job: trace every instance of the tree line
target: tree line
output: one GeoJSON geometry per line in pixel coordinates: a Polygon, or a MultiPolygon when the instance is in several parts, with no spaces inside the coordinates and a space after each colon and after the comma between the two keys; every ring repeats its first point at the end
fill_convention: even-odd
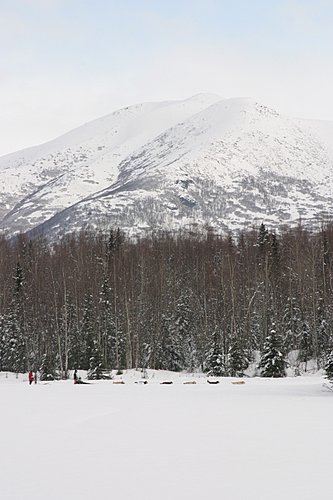
{"type": "Polygon", "coordinates": [[[329,224],[314,232],[301,227],[286,228],[281,232],[270,231],[262,224],[260,228],[242,232],[236,237],[229,235],[220,236],[210,229],[200,234],[195,232],[161,233],[133,241],[118,230],[112,230],[107,233],[88,231],[67,235],[53,245],[43,238],[30,240],[23,234],[10,241],[4,235],[0,237],[0,371],[25,372],[29,369],[39,370],[44,377],[66,377],[73,368],[88,370],[92,378],[100,378],[108,371],[135,368],[147,368],[173,370],[202,370],[215,375],[241,375],[257,352],[262,353],[258,373],[269,376],[282,376],[285,372],[287,354],[292,351],[298,352],[298,361],[305,363],[313,357],[321,368],[332,348],[333,314],[333,225],[329,224]]]}

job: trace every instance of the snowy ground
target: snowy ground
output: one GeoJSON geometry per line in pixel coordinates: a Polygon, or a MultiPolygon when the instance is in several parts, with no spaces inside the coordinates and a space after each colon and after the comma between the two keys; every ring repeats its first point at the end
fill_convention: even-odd
{"type": "Polygon", "coordinates": [[[215,498],[230,500],[312,500],[330,496],[333,440],[332,424],[333,410],[333,393],[324,388],[322,376],[307,376],[277,380],[255,378],[247,379],[243,385],[235,385],[226,377],[217,385],[208,385],[205,377],[149,372],[148,384],[134,384],[140,377],[140,372],[129,372],[123,376],[125,384],[117,385],[108,380],[80,386],[67,381],[28,386],[26,375],[14,376],[0,373],[0,451],[0,500],[130,500],[205,500],[215,498]],[[161,385],[160,381],[173,379],[173,385],[161,385]],[[184,382],[196,380],[196,386],[184,382]]]}

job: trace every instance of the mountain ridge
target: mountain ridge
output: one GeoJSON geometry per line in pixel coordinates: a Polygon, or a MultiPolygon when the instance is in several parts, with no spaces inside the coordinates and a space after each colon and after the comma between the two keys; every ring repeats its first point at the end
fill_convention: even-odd
{"type": "Polygon", "coordinates": [[[201,227],[208,225],[219,231],[234,230],[264,222],[278,226],[282,224],[293,224],[301,218],[308,224],[330,212],[333,189],[333,144],[330,133],[333,128],[333,122],[304,121],[288,118],[250,98],[223,99],[212,94],[200,94],[182,101],[164,101],[160,103],[145,103],[124,108],[73,130],[48,143],[0,158],[0,229],[9,234],[30,231],[34,234],[42,233],[52,238],[68,232],[90,227],[119,226],[131,234],[139,234],[159,228],[172,229],[193,226],[201,227]]]}

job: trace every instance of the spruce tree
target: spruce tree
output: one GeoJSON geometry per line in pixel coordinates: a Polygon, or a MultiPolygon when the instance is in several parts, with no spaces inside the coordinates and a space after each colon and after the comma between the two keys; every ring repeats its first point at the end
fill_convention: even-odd
{"type": "Polygon", "coordinates": [[[99,296],[100,313],[99,314],[99,326],[103,364],[106,368],[110,369],[116,367],[116,354],[117,344],[116,325],[115,325],[113,309],[111,299],[111,287],[108,278],[104,278],[99,296]]]}
{"type": "Polygon", "coordinates": [[[267,244],[269,239],[269,233],[264,224],[263,222],[260,226],[257,240],[257,244],[260,250],[263,251],[267,244]]]}
{"type": "Polygon", "coordinates": [[[333,352],[332,350],[327,359],[325,367],[326,377],[329,381],[329,382],[333,384],[333,352]]]}
{"type": "Polygon", "coordinates": [[[168,315],[163,315],[162,319],[160,340],[159,338],[156,351],[156,368],[173,371],[181,371],[184,367],[184,359],[182,349],[181,341],[178,330],[174,328],[173,320],[168,315]]]}
{"type": "Polygon", "coordinates": [[[245,352],[242,347],[241,342],[239,338],[233,338],[229,349],[228,358],[228,375],[235,377],[242,377],[244,374],[244,370],[248,367],[249,363],[245,352]]]}
{"type": "Polygon", "coordinates": [[[13,296],[7,313],[4,318],[4,326],[5,334],[7,370],[17,373],[26,371],[26,348],[23,327],[23,287],[24,281],[22,267],[18,261],[16,268],[16,272],[14,278],[13,296]]]}
{"type": "Polygon", "coordinates": [[[55,378],[55,372],[53,364],[51,358],[51,356],[46,353],[45,353],[42,359],[41,365],[39,369],[40,375],[40,380],[43,381],[47,381],[54,380],[55,378]]]}
{"type": "Polygon", "coordinates": [[[323,319],[319,322],[317,337],[318,335],[318,344],[321,366],[323,361],[327,355],[329,350],[329,347],[331,343],[330,332],[328,322],[324,319],[323,319]]]}
{"type": "Polygon", "coordinates": [[[3,361],[6,370],[17,373],[26,371],[26,352],[24,339],[18,319],[14,302],[12,305],[13,309],[4,318],[2,331],[3,351],[3,361]]]}
{"type": "Polygon", "coordinates": [[[89,369],[87,374],[87,378],[90,380],[98,380],[103,378],[103,368],[101,356],[99,347],[96,341],[94,341],[94,343],[90,359],[89,365],[89,369]]]}
{"type": "Polygon", "coordinates": [[[330,346],[331,342],[330,335],[330,331],[328,323],[327,318],[329,314],[329,308],[326,307],[324,301],[321,296],[318,300],[317,314],[316,329],[317,349],[318,361],[320,366],[324,366],[322,365],[325,364],[325,360],[330,351],[330,346]]]}
{"type": "Polygon", "coordinates": [[[282,352],[282,341],[281,337],[273,327],[265,340],[262,356],[259,364],[259,368],[261,371],[261,376],[266,377],[272,377],[277,378],[286,376],[285,368],[286,366],[286,362],[284,356],[282,352]]]}
{"type": "Polygon", "coordinates": [[[292,350],[297,349],[298,345],[298,339],[301,329],[302,322],[301,321],[301,314],[299,306],[297,304],[295,297],[287,297],[287,299],[284,308],[283,320],[284,340],[284,347],[288,352],[292,350]]]}
{"type": "Polygon", "coordinates": [[[205,367],[206,367],[207,375],[212,376],[223,376],[225,372],[223,354],[221,338],[217,329],[213,333],[210,344],[210,348],[207,353],[205,367]]]}
{"type": "Polygon", "coordinates": [[[307,362],[310,360],[313,355],[313,349],[311,333],[307,321],[303,321],[302,329],[300,339],[300,361],[305,363],[305,373],[307,370],[307,362]]]}

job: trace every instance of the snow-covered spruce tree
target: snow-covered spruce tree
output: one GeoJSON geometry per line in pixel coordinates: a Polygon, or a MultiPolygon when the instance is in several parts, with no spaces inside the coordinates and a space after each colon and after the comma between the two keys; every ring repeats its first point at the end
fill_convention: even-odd
{"type": "Polygon", "coordinates": [[[16,273],[14,278],[15,284],[15,294],[18,296],[20,296],[23,286],[24,280],[23,275],[23,271],[20,262],[17,262],[16,269],[16,273]]]}
{"type": "Polygon", "coordinates": [[[262,356],[259,365],[261,376],[266,377],[272,377],[277,378],[286,376],[285,368],[286,364],[285,358],[282,352],[282,339],[281,337],[273,327],[265,340],[262,356]]]}
{"type": "Polygon", "coordinates": [[[223,376],[225,372],[223,354],[222,346],[221,337],[217,329],[215,329],[212,336],[210,343],[210,347],[207,353],[205,366],[207,373],[207,375],[212,376],[223,376]]]}
{"type": "Polygon", "coordinates": [[[308,323],[304,321],[302,326],[302,330],[300,336],[300,351],[299,355],[300,361],[305,363],[305,368],[304,366],[305,373],[307,370],[307,363],[311,358],[313,355],[313,349],[312,338],[310,330],[308,323]]]}
{"type": "Polygon", "coordinates": [[[17,316],[15,305],[13,303],[13,311],[8,312],[3,318],[2,333],[2,340],[3,360],[2,358],[3,369],[17,373],[26,371],[26,352],[24,339],[17,316]]]}
{"type": "Polygon", "coordinates": [[[112,229],[110,230],[106,243],[106,257],[108,261],[120,247],[122,245],[124,237],[120,230],[119,226],[116,232],[112,229]]]}
{"type": "Polygon", "coordinates": [[[5,351],[6,369],[17,373],[26,371],[26,347],[24,337],[22,318],[23,316],[22,310],[23,292],[23,275],[22,268],[18,262],[16,268],[16,273],[14,277],[13,297],[10,303],[9,308],[3,319],[3,338],[5,346],[5,351]]]}
{"type": "Polygon", "coordinates": [[[1,355],[0,362],[0,371],[12,371],[11,363],[10,340],[10,336],[9,334],[5,317],[2,317],[2,320],[0,324],[0,357],[1,355]]]}
{"type": "Polygon", "coordinates": [[[295,297],[288,296],[286,300],[284,308],[283,319],[282,325],[284,333],[284,347],[287,352],[289,352],[298,348],[298,340],[301,329],[302,322],[301,321],[301,313],[295,297]]]}
{"type": "Polygon", "coordinates": [[[104,368],[115,368],[117,365],[116,361],[117,357],[117,342],[116,327],[113,310],[111,299],[112,292],[109,280],[106,276],[102,283],[101,290],[99,294],[99,320],[98,318],[99,326],[99,337],[101,340],[101,349],[104,368]]]}
{"type": "Polygon", "coordinates": [[[333,352],[332,350],[328,357],[326,362],[325,369],[326,377],[329,381],[329,382],[333,384],[333,352]]]}
{"type": "Polygon", "coordinates": [[[40,376],[39,376],[41,381],[51,381],[55,379],[55,372],[52,361],[51,360],[51,356],[45,353],[43,356],[40,368],[39,367],[40,376]]]}
{"type": "Polygon", "coordinates": [[[16,337],[12,337],[10,342],[12,353],[13,366],[12,370],[16,373],[25,372],[26,370],[25,342],[21,333],[22,332],[18,332],[16,337]]]}
{"type": "Polygon", "coordinates": [[[99,347],[98,346],[96,341],[94,341],[94,345],[91,356],[90,361],[89,369],[87,374],[87,378],[90,380],[98,380],[103,378],[103,366],[99,347]]]}
{"type": "Polygon", "coordinates": [[[265,223],[261,223],[257,240],[257,244],[260,250],[263,251],[268,242],[269,238],[269,233],[264,224],[265,223]]]}
{"type": "Polygon", "coordinates": [[[322,367],[325,363],[325,360],[327,357],[329,353],[329,348],[331,344],[330,330],[328,322],[324,319],[322,319],[319,324],[318,329],[317,337],[318,339],[318,347],[320,360],[320,364],[322,367]]]}
{"type": "Polygon", "coordinates": [[[324,301],[321,296],[318,300],[317,314],[316,323],[316,333],[315,337],[317,341],[317,348],[318,362],[321,367],[325,365],[325,361],[327,357],[330,353],[331,340],[330,335],[330,330],[329,325],[327,320],[329,316],[329,308],[325,306],[324,301]]]}
{"type": "Polygon", "coordinates": [[[238,337],[234,337],[231,341],[228,356],[228,375],[235,377],[242,377],[244,374],[244,370],[249,366],[249,362],[244,349],[243,349],[241,341],[238,337]]]}
{"type": "Polygon", "coordinates": [[[161,321],[161,326],[160,337],[157,341],[155,357],[155,365],[156,369],[161,369],[173,371],[181,371],[184,367],[184,362],[185,362],[181,346],[181,340],[178,334],[178,330],[174,329],[172,320],[168,315],[163,315],[161,321]]]}

